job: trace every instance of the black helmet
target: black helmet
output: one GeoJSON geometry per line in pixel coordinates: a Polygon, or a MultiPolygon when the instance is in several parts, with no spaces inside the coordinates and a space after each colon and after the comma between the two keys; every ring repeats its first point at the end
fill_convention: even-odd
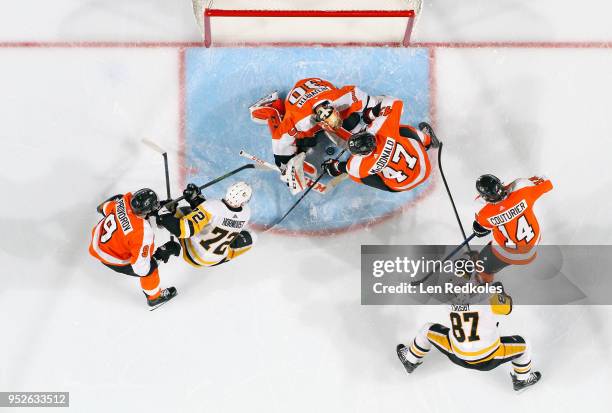
{"type": "Polygon", "coordinates": [[[495,176],[491,174],[486,174],[479,177],[476,182],[476,188],[478,192],[483,199],[488,202],[497,202],[501,200],[506,197],[507,193],[500,179],[495,176]]]}
{"type": "Polygon", "coordinates": [[[157,194],[152,190],[148,188],[143,188],[133,193],[132,198],[130,202],[130,206],[135,214],[144,216],[152,213],[158,210],[160,206],[157,194]]]}
{"type": "Polygon", "coordinates": [[[350,152],[354,155],[368,155],[375,149],[376,143],[374,135],[366,131],[362,131],[355,134],[350,137],[348,141],[348,148],[350,152]]]}

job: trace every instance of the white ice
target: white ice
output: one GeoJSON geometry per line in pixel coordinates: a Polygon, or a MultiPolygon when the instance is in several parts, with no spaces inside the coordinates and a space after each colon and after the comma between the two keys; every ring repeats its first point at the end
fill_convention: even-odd
{"type": "MultiPolygon", "coordinates": [[[[454,243],[460,234],[439,179],[433,194],[400,216],[367,230],[326,238],[295,238],[264,234],[255,249],[231,264],[198,272],[178,260],[161,268],[162,285],[176,285],[180,296],[160,310],[149,313],[136,280],[112,274],[87,255],[89,232],[96,220],[95,205],[110,194],[149,185],[163,193],[161,159],[138,142],[143,137],[152,137],[171,150],[172,176],[178,177],[176,153],[179,129],[178,48],[77,48],[11,47],[8,42],[104,41],[109,42],[199,41],[190,1],[59,1],[5,3],[0,18],[0,185],[3,195],[0,211],[1,315],[3,333],[0,343],[0,391],[70,391],[72,412],[139,411],[162,412],[262,412],[485,411],[550,411],[603,410],[610,405],[610,306],[518,307],[501,326],[503,334],[523,334],[533,345],[534,365],[545,374],[541,384],[521,396],[514,395],[504,367],[485,374],[460,369],[438,354],[432,354],[413,376],[406,376],[394,353],[396,343],[409,340],[421,323],[444,320],[444,309],[432,307],[366,307],[360,305],[359,245],[371,243],[454,243]]],[[[611,134],[608,105],[612,81],[611,49],[474,48],[462,49],[437,48],[436,53],[437,134],[445,141],[445,168],[465,224],[472,221],[473,178],[483,171],[494,171],[506,179],[543,172],[555,182],[555,190],[539,202],[545,244],[611,244],[609,141],[611,134]]],[[[598,1],[479,1],[427,1],[415,41],[611,41],[607,7],[598,1]]]]}

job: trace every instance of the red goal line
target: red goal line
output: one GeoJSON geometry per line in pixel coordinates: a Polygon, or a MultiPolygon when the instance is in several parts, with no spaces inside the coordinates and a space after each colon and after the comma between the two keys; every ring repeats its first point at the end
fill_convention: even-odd
{"type": "Polygon", "coordinates": [[[407,18],[408,21],[401,44],[405,47],[409,45],[416,15],[415,11],[411,9],[403,10],[266,10],[246,9],[242,10],[234,9],[214,9],[206,8],[204,11],[204,43],[207,48],[211,46],[212,42],[211,17],[306,17],[339,18],[407,18]]]}

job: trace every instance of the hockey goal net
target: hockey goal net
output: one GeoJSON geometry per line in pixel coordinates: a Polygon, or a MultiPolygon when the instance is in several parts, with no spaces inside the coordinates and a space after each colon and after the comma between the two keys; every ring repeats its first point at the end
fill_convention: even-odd
{"type": "Polygon", "coordinates": [[[399,45],[408,46],[413,30],[422,10],[422,0],[227,0],[192,0],[195,14],[206,47],[213,45],[231,45],[235,44],[256,45],[326,44],[335,45],[399,45]]]}

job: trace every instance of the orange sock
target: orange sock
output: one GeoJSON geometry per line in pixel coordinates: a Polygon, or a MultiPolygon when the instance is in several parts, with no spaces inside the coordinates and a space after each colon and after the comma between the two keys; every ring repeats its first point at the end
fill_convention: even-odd
{"type": "Polygon", "coordinates": [[[160,279],[158,269],[155,269],[155,271],[149,275],[144,277],[140,277],[140,283],[143,290],[149,299],[157,299],[160,295],[160,279]]]}

